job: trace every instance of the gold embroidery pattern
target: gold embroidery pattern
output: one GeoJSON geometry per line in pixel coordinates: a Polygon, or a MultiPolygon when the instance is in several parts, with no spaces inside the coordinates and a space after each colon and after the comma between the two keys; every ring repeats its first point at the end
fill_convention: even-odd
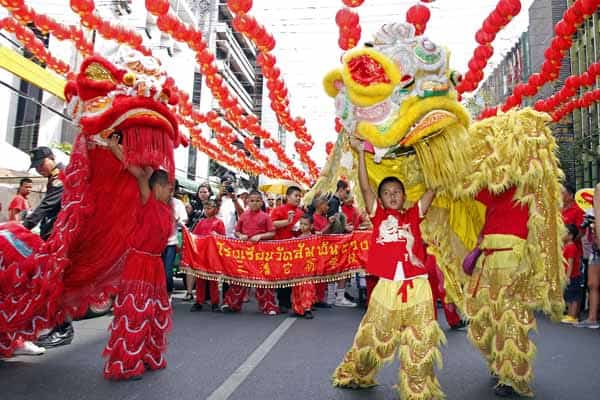
{"type": "Polygon", "coordinates": [[[98,63],[90,63],[85,71],[85,76],[90,79],[98,81],[109,81],[113,83],[117,83],[116,82],[112,74],[104,67],[98,63]]]}

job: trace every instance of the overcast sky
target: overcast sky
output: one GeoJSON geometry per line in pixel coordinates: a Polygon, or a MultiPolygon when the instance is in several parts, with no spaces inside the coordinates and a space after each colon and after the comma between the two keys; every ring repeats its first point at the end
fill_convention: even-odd
{"type": "MultiPolygon", "coordinates": [[[[316,142],[311,155],[322,166],[325,159],[325,142],[335,141],[333,101],[324,94],[321,83],[323,77],[329,70],[338,66],[342,53],[337,45],[338,29],[335,23],[335,14],[343,5],[341,0],[254,0],[253,15],[272,33],[276,40],[275,54],[289,90],[292,114],[306,118],[308,128],[316,142]]],[[[474,38],[483,21],[494,8],[499,0],[438,0],[429,5],[432,15],[425,34],[438,44],[447,46],[452,52],[451,67],[464,73],[468,62],[477,44],[474,38]]],[[[359,13],[362,30],[361,43],[370,39],[380,26],[390,22],[405,21],[406,10],[418,1],[415,0],[366,0],[363,5],[355,9],[359,13]]],[[[528,9],[534,0],[522,0],[522,12],[497,37],[493,44],[495,52],[490,65],[495,65],[516,42],[521,33],[528,29],[528,9]]],[[[267,129],[275,133],[274,126],[267,129]]]]}

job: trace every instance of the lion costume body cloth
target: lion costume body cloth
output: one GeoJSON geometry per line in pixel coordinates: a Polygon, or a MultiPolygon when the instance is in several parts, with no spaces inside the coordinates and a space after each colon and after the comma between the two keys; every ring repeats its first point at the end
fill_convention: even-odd
{"type": "Polygon", "coordinates": [[[174,177],[173,150],[182,141],[174,114],[169,110],[168,103],[175,104],[177,99],[171,94],[172,81],[167,79],[156,60],[122,47],[112,62],[98,56],[92,56],[83,61],[78,75],[66,85],[65,90],[69,111],[81,129],[75,139],[69,165],[64,172],[62,207],[50,237],[45,243],[23,227],[13,224],[0,224],[0,356],[10,356],[15,348],[17,338],[34,340],[41,330],[53,327],[65,320],[83,316],[90,303],[103,296],[114,295],[119,287],[124,260],[136,235],[136,216],[141,208],[139,189],[135,179],[106,147],[106,138],[113,133],[121,134],[125,163],[166,169],[174,177]]]}
{"type": "MultiPolygon", "coordinates": [[[[354,135],[364,140],[368,174],[373,188],[388,175],[400,178],[406,187],[407,203],[412,204],[429,188],[437,190],[436,198],[421,226],[423,238],[443,271],[448,301],[457,304],[470,320],[468,337],[484,356],[491,372],[499,376],[499,384],[511,385],[521,395],[531,395],[532,363],[536,348],[528,334],[535,327],[534,310],[542,310],[557,320],[563,311],[562,289],[564,280],[561,249],[563,227],[560,215],[560,182],[562,175],[555,153],[558,148],[548,128],[549,116],[527,109],[512,111],[471,125],[468,114],[459,103],[454,89],[456,74],[448,70],[448,52],[421,35],[416,37],[412,25],[392,24],[383,26],[369,46],[349,51],[344,55],[342,68],[329,72],[324,81],[325,91],[335,99],[337,116],[343,127],[330,157],[312,193],[332,191],[339,176],[346,175],[357,186],[357,156],[349,147],[349,136],[354,135]],[[482,250],[473,274],[469,277],[462,271],[462,262],[467,253],[478,245],[482,250]]],[[[402,367],[399,389],[402,399],[427,399],[444,397],[434,376],[433,363],[441,360],[437,348],[444,336],[429,323],[434,316],[421,310],[428,300],[427,296],[411,300],[400,309],[390,290],[384,287],[375,290],[352,347],[333,375],[334,386],[367,387],[375,384],[374,377],[385,361],[391,360],[398,346],[402,367]]]]}

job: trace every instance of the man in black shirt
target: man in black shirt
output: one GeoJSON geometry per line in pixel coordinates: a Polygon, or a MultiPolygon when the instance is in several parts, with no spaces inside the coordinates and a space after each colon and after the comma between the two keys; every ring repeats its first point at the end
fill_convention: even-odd
{"type": "Polygon", "coordinates": [[[63,184],[60,178],[60,172],[65,168],[62,164],[56,163],[53,152],[47,147],[39,147],[31,151],[31,164],[30,168],[35,168],[38,173],[47,178],[47,185],[46,192],[40,204],[24,219],[23,224],[27,229],[33,229],[39,222],[40,226],[40,235],[43,240],[47,240],[51,234],[54,223],[61,208],[61,200],[63,192],[63,184]]]}
{"type": "MultiPolygon", "coordinates": [[[[24,226],[28,229],[34,228],[39,223],[40,225],[40,235],[43,240],[47,240],[51,235],[55,221],[61,208],[61,202],[63,191],[63,184],[61,180],[60,174],[64,167],[62,164],[56,162],[54,154],[50,148],[42,146],[30,151],[31,161],[30,169],[34,167],[39,174],[47,178],[47,190],[41,202],[23,221],[24,226]]],[[[54,328],[54,329],[47,334],[39,337],[36,345],[47,348],[70,344],[74,336],[74,331],[71,322],[66,322],[54,328]]]]}

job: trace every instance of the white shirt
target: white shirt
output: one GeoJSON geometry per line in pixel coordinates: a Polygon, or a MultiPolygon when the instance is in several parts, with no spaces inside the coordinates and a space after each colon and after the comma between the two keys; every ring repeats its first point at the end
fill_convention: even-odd
{"type": "Polygon", "coordinates": [[[235,228],[237,223],[236,214],[236,209],[232,199],[228,197],[224,196],[221,199],[221,204],[218,215],[218,218],[222,220],[225,226],[226,237],[235,237],[235,228]]]}
{"type": "Polygon", "coordinates": [[[177,225],[186,223],[188,218],[187,211],[183,202],[176,198],[171,198],[171,204],[173,209],[175,221],[171,235],[168,240],[167,245],[178,245],[177,232],[177,225]]]}

